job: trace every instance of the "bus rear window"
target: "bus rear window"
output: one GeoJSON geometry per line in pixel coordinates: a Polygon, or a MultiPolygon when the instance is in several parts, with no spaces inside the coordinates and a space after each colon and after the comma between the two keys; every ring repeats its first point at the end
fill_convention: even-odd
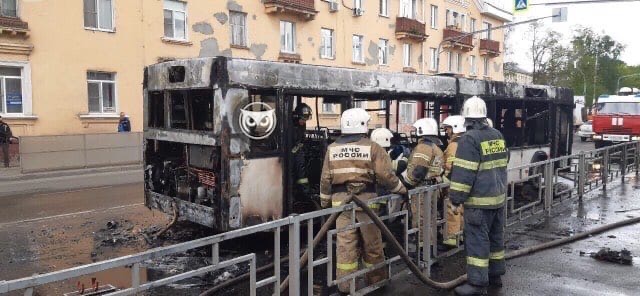
{"type": "Polygon", "coordinates": [[[640,115],[640,103],[632,102],[609,102],[605,103],[597,103],[595,106],[596,112],[600,114],[605,114],[628,115],[640,115]]]}

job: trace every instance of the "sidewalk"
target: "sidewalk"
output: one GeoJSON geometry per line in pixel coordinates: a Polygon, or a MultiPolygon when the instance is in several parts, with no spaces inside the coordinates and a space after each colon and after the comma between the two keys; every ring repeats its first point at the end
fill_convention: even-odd
{"type": "MultiPolygon", "coordinates": [[[[640,288],[637,281],[640,276],[638,256],[640,252],[640,224],[635,224],[599,234],[583,240],[523,257],[507,261],[507,273],[503,279],[505,286],[502,290],[489,290],[489,295],[574,295],[578,296],[613,295],[640,295],[640,288]],[[596,252],[603,247],[607,247],[618,251],[625,248],[634,255],[632,267],[597,261],[588,255],[592,252],[596,252]]],[[[548,219],[538,219],[527,222],[520,227],[507,231],[507,250],[531,246],[554,239],[561,238],[600,226],[639,216],[640,211],[616,213],[616,210],[640,208],[640,180],[629,176],[627,184],[614,183],[604,192],[597,190],[586,196],[582,202],[577,201],[569,205],[565,211],[548,219]]],[[[405,271],[400,274],[384,289],[371,295],[454,295],[453,291],[438,291],[424,285],[412,275],[405,271]]],[[[465,261],[462,253],[432,270],[432,277],[439,281],[449,280],[464,272],[459,268],[465,261]]]]}
{"type": "Polygon", "coordinates": [[[127,165],[123,166],[114,166],[82,169],[62,170],[22,174],[20,168],[16,168],[0,169],[0,197],[25,194],[65,191],[86,188],[137,183],[143,182],[143,174],[141,165],[127,165]]]}

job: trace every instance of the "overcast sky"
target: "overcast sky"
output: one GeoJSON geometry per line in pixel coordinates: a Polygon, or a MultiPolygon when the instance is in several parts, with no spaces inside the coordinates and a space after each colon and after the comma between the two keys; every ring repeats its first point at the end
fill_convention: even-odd
{"type": "MultiPolygon", "coordinates": [[[[516,22],[533,18],[551,15],[553,7],[560,7],[564,6],[568,8],[568,20],[564,23],[554,23],[549,19],[543,20],[544,25],[563,34],[565,43],[568,43],[572,35],[572,30],[579,26],[592,27],[595,32],[608,34],[615,40],[625,45],[625,49],[621,56],[621,60],[631,65],[640,65],[640,0],[638,2],[577,4],[550,6],[531,6],[527,12],[514,15],[516,22]]],[[[516,26],[511,42],[514,51],[511,55],[507,56],[507,60],[517,62],[526,70],[532,70],[531,61],[527,54],[530,40],[526,33],[527,25],[516,26]]],[[[513,0],[497,0],[503,2],[504,7],[513,10],[513,0]]],[[[544,3],[553,1],[530,0],[530,3],[544,3]]],[[[552,2],[558,2],[562,0],[552,2]]]]}

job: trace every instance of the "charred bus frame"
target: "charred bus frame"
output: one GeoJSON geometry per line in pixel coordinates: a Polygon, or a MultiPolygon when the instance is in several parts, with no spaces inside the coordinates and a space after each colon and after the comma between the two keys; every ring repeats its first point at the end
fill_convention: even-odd
{"type": "MultiPolygon", "coordinates": [[[[299,210],[293,195],[292,164],[293,132],[292,110],[305,97],[322,97],[325,101],[340,104],[343,110],[352,106],[357,100],[386,100],[385,125],[391,127],[390,101],[417,101],[423,111],[417,117],[432,116],[439,121],[448,113],[456,113],[466,98],[477,95],[487,100],[490,118],[501,125],[503,112],[498,110],[506,101],[524,105],[534,103],[547,107],[540,111],[548,115],[549,157],[570,154],[571,134],[563,135],[557,127],[571,123],[573,96],[571,90],[547,86],[530,86],[453,77],[378,72],[341,68],[217,57],[172,61],[149,66],[145,69],[144,86],[145,191],[145,205],[169,213],[176,213],[184,219],[222,231],[226,231],[280,218],[299,210]],[[241,131],[239,119],[242,108],[253,102],[262,102],[272,107],[276,120],[275,130],[267,139],[251,139],[241,131]]],[[[336,134],[332,131],[317,126],[306,134],[310,141],[317,141],[319,145],[310,145],[319,149],[310,157],[316,160],[313,171],[319,171],[317,160],[322,159],[326,146],[336,134]]],[[[319,174],[310,173],[311,184],[318,182],[319,174]]],[[[316,99],[316,126],[318,108],[316,99]]],[[[527,112],[521,119],[526,121],[527,112]]]]}

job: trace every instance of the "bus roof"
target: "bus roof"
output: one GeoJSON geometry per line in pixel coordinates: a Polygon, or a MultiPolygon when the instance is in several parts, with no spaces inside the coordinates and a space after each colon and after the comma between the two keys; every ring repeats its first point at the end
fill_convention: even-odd
{"type": "Polygon", "coordinates": [[[640,95],[630,95],[626,96],[612,95],[603,95],[598,98],[597,103],[612,103],[616,102],[621,103],[640,103],[640,95]]]}
{"type": "Polygon", "coordinates": [[[531,98],[556,101],[563,104],[573,104],[573,95],[571,89],[539,85],[529,85],[463,78],[404,73],[369,71],[347,68],[300,64],[221,57],[177,60],[152,65],[146,68],[145,86],[147,90],[153,91],[169,89],[214,88],[222,85],[246,88],[265,88],[323,92],[327,95],[343,93],[361,94],[376,93],[384,93],[413,96],[480,96],[486,99],[524,99],[531,98]],[[171,82],[169,71],[181,67],[184,74],[184,81],[171,82]]]}

